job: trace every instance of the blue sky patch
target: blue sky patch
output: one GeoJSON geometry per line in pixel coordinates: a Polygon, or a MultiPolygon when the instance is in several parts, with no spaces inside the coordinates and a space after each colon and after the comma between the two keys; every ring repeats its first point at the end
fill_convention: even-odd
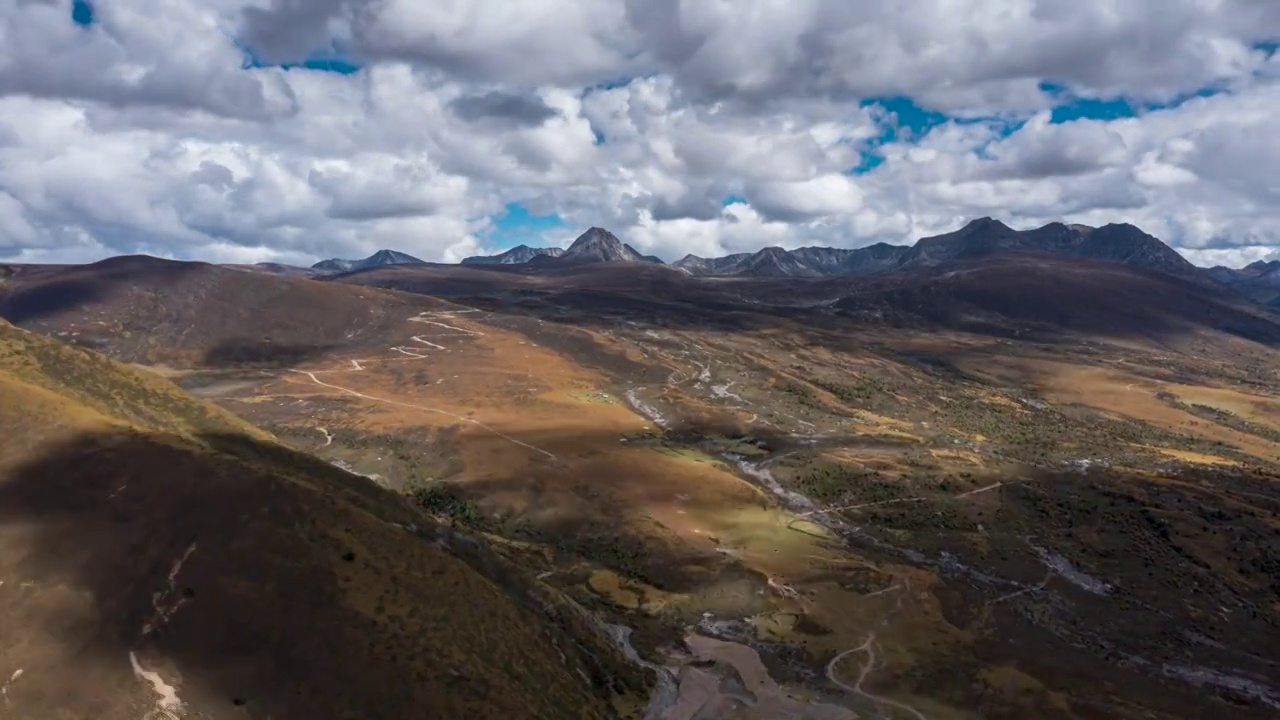
{"type": "Polygon", "coordinates": [[[886,161],[883,155],[870,151],[863,151],[861,154],[861,162],[856,166],[847,172],[848,174],[857,175],[863,175],[868,173],[880,166],[886,161]]]}
{"type": "Polygon", "coordinates": [[[588,86],[583,89],[582,95],[585,96],[592,93],[626,87],[635,80],[640,79],[646,76],[628,77],[630,76],[610,79],[588,86]]]}
{"type": "Polygon", "coordinates": [[[948,117],[942,113],[923,108],[912,99],[904,96],[881,98],[869,98],[861,101],[861,107],[878,107],[885,115],[892,114],[893,118],[882,123],[882,134],[873,141],[874,146],[896,141],[917,140],[934,128],[948,121],[948,117]]]}
{"type": "MultiPolygon", "coordinates": [[[[893,143],[915,143],[939,126],[952,122],[959,125],[986,124],[994,130],[991,139],[974,150],[979,157],[987,157],[987,146],[995,140],[1013,135],[1025,125],[1028,117],[1004,116],[957,117],[923,107],[909,96],[866,98],[859,103],[865,108],[873,108],[880,130],[879,134],[869,139],[862,151],[859,164],[845,172],[851,175],[863,175],[873,171],[886,161],[881,146],[893,143]]],[[[1113,121],[1136,117],[1142,114],[1175,108],[1195,99],[1211,97],[1226,90],[1210,86],[1160,102],[1143,102],[1124,97],[1099,98],[1078,96],[1066,84],[1050,81],[1040,82],[1040,89],[1053,100],[1050,122],[1055,124],[1083,120],[1113,121]]],[[[1276,43],[1254,45],[1271,53],[1276,51],[1276,43]]]]}
{"type": "Polygon", "coordinates": [[[1145,111],[1150,111],[1170,109],[1175,108],[1191,100],[1199,98],[1207,98],[1215,96],[1226,91],[1221,88],[1215,87],[1205,87],[1190,93],[1185,93],[1177,96],[1168,102],[1147,104],[1144,108],[1145,111]]]}
{"type": "Polygon", "coordinates": [[[538,215],[532,214],[522,203],[508,203],[505,208],[504,212],[493,217],[494,225],[488,234],[488,238],[495,247],[509,248],[522,244],[537,246],[545,242],[544,237],[546,233],[566,226],[565,222],[558,214],[538,215]]]}
{"type": "Polygon", "coordinates": [[[92,4],[86,0],[72,0],[71,17],[74,23],[82,27],[87,27],[92,25],[95,20],[94,12],[92,4]]]}
{"type": "Polygon", "coordinates": [[[1103,98],[1087,98],[1073,95],[1068,87],[1062,84],[1050,82],[1042,82],[1039,89],[1060,101],[1052,110],[1051,123],[1063,123],[1083,119],[1092,120],[1111,121],[1135,117],[1145,113],[1176,108],[1193,99],[1211,97],[1224,91],[1219,88],[1207,87],[1188,93],[1184,93],[1164,102],[1136,102],[1123,97],[1103,98]]]}
{"type": "Polygon", "coordinates": [[[1080,98],[1062,105],[1057,106],[1052,109],[1050,122],[1054,124],[1064,123],[1082,119],[1109,121],[1134,117],[1137,113],[1128,100],[1121,98],[1108,99],[1080,98]]]}
{"type": "Polygon", "coordinates": [[[280,66],[284,69],[288,70],[301,67],[306,69],[350,75],[359,71],[361,66],[347,59],[339,57],[317,57],[307,59],[300,63],[287,63],[280,66]]]}
{"type": "Polygon", "coordinates": [[[1012,117],[953,117],[941,112],[925,108],[909,97],[897,96],[894,97],[870,98],[860,101],[863,108],[876,108],[881,130],[878,135],[870,139],[862,152],[859,164],[846,172],[853,175],[862,175],[872,171],[884,163],[885,159],[878,148],[886,144],[899,142],[916,143],[934,129],[947,123],[966,124],[992,124],[1003,138],[1011,135],[1025,125],[1025,119],[1012,117]]]}
{"type": "Polygon", "coordinates": [[[363,66],[338,50],[332,50],[314,53],[299,62],[292,62],[275,65],[264,63],[252,49],[247,47],[242,43],[236,41],[236,45],[244,52],[243,69],[253,69],[271,67],[278,67],[285,70],[302,69],[346,75],[351,75],[359,72],[363,66]]]}
{"type": "Polygon", "coordinates": [[[950,120],[945,114],[923,108],[912,99],[904,96],[863,99],[860,103],[861,107],[875,109],[881,132],[867,142],[868,147],[862,151],[859,164],[848,170],[848,174],[861,175],[870,172],[884,163],[884,156],[877,150],[880,146],[895,142],[914,142],[927,135],[930,130],[950,120]]]}
{"type": "Polygon", "coordinates": [[[721,204],[726,207],[733,204],[749,204],[747,199],[745,196],[738,194],[731,194],[724,197],[721,204]]]}

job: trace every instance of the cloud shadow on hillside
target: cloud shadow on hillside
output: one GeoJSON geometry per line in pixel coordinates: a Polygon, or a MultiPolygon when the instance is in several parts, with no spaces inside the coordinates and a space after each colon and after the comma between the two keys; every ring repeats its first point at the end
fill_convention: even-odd
{"type": "MultiPolygon", "coordinates": [[[[346,606],[352,599],[340,585],[341,567],[361,568],[382,583],[388,573],[421,572],[423,577],[402,576],[399,583],[452,583],[437,567],[358,564],[382,550],[422,559],[415,548],[439,541],[442,531],[406,503],[364,479],[343,472],[316,458],[239,435],[207,436],[203,447],[171,437],[112,434],[79,436],[6,473],[0,491],[0,562],[8,580],[1,595],[0,656],[15,658],[27,672],[7,693],[14,708],[54,709],[79,717],[110,715],[103,693],[59,693],[66,687],[135,688],[133,698],[154,700],[150,689],[129,670],[129,652],[171,681],[181,676],[181,698],[212,717],[401,718],[445,718],[431,693],[447,693],[488,707],[513,689],[464,670],[451,674],[447,655],[424,660],[437,636],[404,639],[414,647],[371,647],[396,635],[346,606]],[[154,620],[159,607],[182,603],[158,632],[142,638],[143,624],[154,620]],[[51,637],[50,655],[32,651],[30,641],[51,637]],[[319,481],[302,484],[280,479],[278,471],[319,481]],[[406,544],[398,539],[411,532],[420,535],[406,544]],[[350,538],[344,543],[327,542],[336,535],[350,538]]],[[[1047,505],[1070,526],[1106,507],[1088,494],[1072,496],[1071,487],[1104,493],[1115,481],[1095,482],[1069,472],[1035,485],[1049,495],[1042,500],[1017,489],[1006,500],[1047,505]]],[[[1126,677],[1152,690],[1166,710],[1200,708],[1187,717],[1210,717],[1203,708],[1221,708],[1210,696],[1126,670],[1126,677]]],[[[417,605],[409,612],[417,628],[457,622],[443,611],[417,605]]],[[[598,537],[607,525],[573,525],[586,518],[562,517],[553,532],[585,531],[598,537]]],[[[566,443],[563,432],[532,433],[515,438],[533,445],[566,443]]],[[[614,553],[619,547],[585,535],[574,551],[614,553]]],[[[1099,665],[1069,681],[1101,682],[1115,671],[1099,665]]],[[[686,426],[672,434],[730,433],[731,428],[686,426]]],[[[1043,653],[1037,671],[1054,672],[1053,653],[1043,653]]],[[[524,480],[514,476],[491,489],[516,490],[524,480]]],[[[1263,717],[1262,708],[1240,707],[1240,717],[1263,717]]],[[[786,449],[782,437],[764,439],[775,453],[786,449]]],[[[1130,614],[1142,606],[1125,600],[1122,606],[1104,605],[1130,614]]],[[[829,440],[842,446],[868,440],[852,436],[829,440]]],[[[475,642],[486,642],[491,630],[475,627],[475,642]]],[[[1037,529],[1039,536],[1062,529],[1057,523],[1037,529]]],[[[1192,561],[1165,554],[1185,570],[1192,561]]],[[[511,717],[495,711],[470,717],[511,717]]]]}
{"type": "Polygon", "coordinates": [[[282,343],[264,339],[233,338],[223,341],[207,351],[200,362],[201,366],[206,368],[223,369],[241,368],[252,369],[277,369],[293,367],[329,353],[342,346],[336,343],[282,343]]]}
{"type": "Polygon", "coordinates": [[[171,284],[181,282],[186,275],[203,267],[203,263],[174,262],[146,256],[123,256],[83,266],[50,267],[24,266],[10,278],[8,288],[0,287],[0,316],[16,326],[109,299],[119,286],[140,281],[159,281],[171,284]]]}
{"type": "Polygon", "coordinates": [[[241,435],[206,436],[202,446],[170,435],[86,434],[47,449],[38,458],[0,474],[0,652],[25,672],[6,692],[6,704],[20,717],[132,717],[159,698],[131,668],[130,655],[175,686],[191,711],[212,720],[246,717],[309,718],[510,718],[522,707],[539,707],[538,718],[570,715],[546,710],[564,698],[549,684],[536,699],[528,675],[542,670],[512,660],[521,653],[556,653],[592,679],[601,696],[613,681],[587,647],[571,646],[573,635],[530,642],[532,635],[567,621],[565,615],[531,600],[514,599],[514,609],[482,604],[522,591],[515,573],[482,596],[467,597],[477,582],[459,568],[492,573],[498,568],[482,549],[441,549],[456,539],[401,498],[312,456],[241,435]],[[510,623],[512,632],[495,631],[482,620],[489,613],[498,628],[510,623]],[[380,614],[363,603],[389,604],[380,614]]]}

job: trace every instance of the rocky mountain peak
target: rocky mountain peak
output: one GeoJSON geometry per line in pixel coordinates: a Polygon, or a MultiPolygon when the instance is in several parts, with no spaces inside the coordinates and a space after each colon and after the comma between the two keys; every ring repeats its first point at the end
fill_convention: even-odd
{"type": "Polygon", "coordinates": [[[576,239],[563,255],[564,259],[585,262],[629,262],[644,261],[643,256],[607,230],[597,227],[591,227],[576,239]]]}
{"type": "Polygon", "coordinates": [[[1166,244],[1135,226],[1127,223],[1103,225],[1087,235],[1073,253],[1096,259],[1114,261],[1179,274],[1197,273],[1195,266],[1166,244]]]}
{"type": "Polygon", "coordinates": [[[956,234],[972,234],[980,232],[984,233],[1001,232],[1015,232],[1012,228],[1000,221],[988,216],[984,216],[970,221],[956,234]]]}

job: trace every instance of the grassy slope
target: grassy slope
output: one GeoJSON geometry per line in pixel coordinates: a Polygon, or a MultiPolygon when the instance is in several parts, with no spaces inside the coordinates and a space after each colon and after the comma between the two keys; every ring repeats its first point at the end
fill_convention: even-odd
{"type": "Polygon", "coordinates": [[[306,455],[287,450],[228,414],[186,396],[154,375],[0,324],[0,581],[0,683],[23,670],[5,689],[7,718],[139,718],[161,698],[133,669],[130,656],[178,690],[185,717],[424,718],[601,718],[611,716],[615,690],[642,686],[645,680],[625,665],[570,606],[528,580],[486,547],[440,529],[394,496],[306,455]]]}

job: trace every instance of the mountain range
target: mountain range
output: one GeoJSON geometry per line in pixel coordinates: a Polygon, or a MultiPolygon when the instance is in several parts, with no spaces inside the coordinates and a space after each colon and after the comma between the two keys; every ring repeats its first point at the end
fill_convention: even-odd
{"type": "Polygon", "coordinates": [[[1217,266],[1204,271],[1213,279],[1232,288],[1240,293],[1274,309],[1280,310],[1280,259],[1269,261],[1257,261],[1239,269],[1217,266]]]}
{"type": "Polygon", "coordinates": [[[859,275],[874,274],[894,269],[909,247],[878,243],[859,249],[807,247],[789,251],[778,247],[768,247],[754,253],[739,253],[719,258],[703,258],[689,254],[672,265],[695,276],[743,276],[766,277],[859,275]]]}
{"type": "MultiPolygon", "coordinates": [[[[1195,276],[1203,272],[1166,244],[1131,224],[1109,224],[1098,228],[1076,224],[1052,223],[1035,229],[1019,231],[989,217],[974,220],[955,232],[923,238],[911,246],[880,243],[860,248],[805,247],[791,250],[771,246],[753,253],[739,253],[717,258],[704,258],[689,254],[671,266],[694,276],[784,277],[859,276],[928,268],[960,260],[969,260],[1004,251],[1038,252],[1114,262],[1185,276],[1195,276]]],[[[593,227],[581,235],[567,251],[519,246],[500,255],[466,258],[465,264],[516,264],[524,262],[662,262],[658,258],[643,255],[608,231],[593,227]]],[[[1280,295],[1280,260],[1269,265],[1261,263],[1239,272],[1216,268],[1210,275],[1222,281],[1269,284],[1272,277],[1280,295]]]]}
{"type": "Polygon", "coordinates": [[[1196,274],[1197,268],[1168,246],[1132,225],[1114,224],[1099,228],[1055,223],[1031,230],[1017,231],[992,218],[980,218],[951,233],[923,238],[912,246],[898,246],[881,243],[857,249],[807,247],[789,251],[776,247],[714,259],[705,259],[690,255],[673,264],[691,274],[706,276],[753,276],[758,277],[868,275],[933,267],[950,262],[974,259],[1002,251],[1042,252],[1116,262],[1177,274],[1196,274]]]}
{"type": "Polygon", "coordinates": [[[985,217],[973,221],[956,232],[921,239],[903,255],[897,267],[905,269],[934,266],[950,261],[976,258],[1002,251],[1046,252],[1083,258],[1116,262],[1176,274],[1197,273],[1197,268],[1171,248],[1156,238],[1129,224],[1109,224],[1099,228],[1053,223],[1028,231],[1017,231],[992,218],[985,217]]]}
{"type": "MultiPolygon", "coordinates": [[[[1280,309],[1280,260],[1259,261],[1239,270],[1227,267],[1199,268],[1163,242],[1130,223],[1110,224],[1099,227],[1057,222],[1027,230],[1016,230],[991,217],[975,219],[954,232],[922,238],[912,245],[875,244],[859,248],[805,247],[789,250],[775,246],[748,253],[737,253],[713,259],[689,254],[667,266],[694,277],[754,277],[758,278],[874,276],[913,272],[1009,252],[1036,253],[1117,263],[1200,281],[1210,280],[1273,309],[1280,309]]],[[[604,228],[591,227],[566,248],[519,245],[496,255],[467,257],[460,263],[469,266],[484,265],[557,267],[602,263],[663,263],[662,259],[641,253],[604,228]]],[[[425,264],[407,253],[383,249],[361,260],[329,259],[315,264],[309,269],[267,264],[234,267],[272,274],[335,274],[395,265],[425,264]]]]}

